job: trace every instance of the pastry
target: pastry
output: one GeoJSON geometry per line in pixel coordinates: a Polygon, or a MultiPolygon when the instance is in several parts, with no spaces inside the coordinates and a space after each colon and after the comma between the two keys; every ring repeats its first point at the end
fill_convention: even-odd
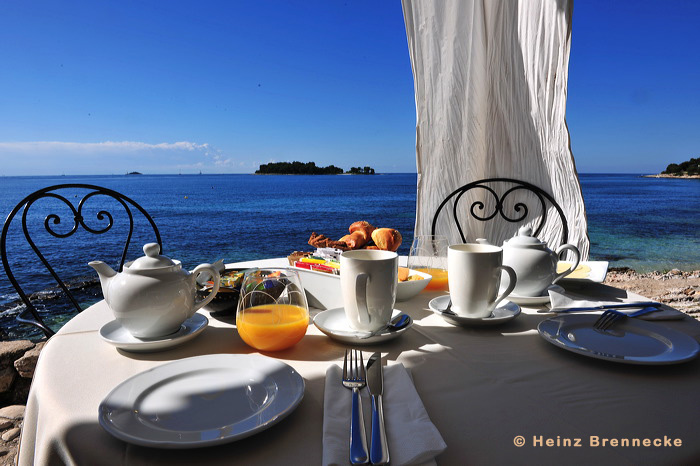
{"type": "Polygon", "coordinates": [[[339,241],[347,244],[350,249],[359,249],[365,246],[369,241],[370,237],[365,234],[365,232],[357,230],[351,233],[340,238],[339,241]]]}
{"type": "Polygon", "coordinates": [[[373,231],[371,235],[372,239],[377,247],[382,250],[395,251],[400,247],[402,240],[402,236],[397,230],[389,228],[378,228],[373,231]]]}
{"type": "Polygon", "coordinates": [[[349,230],[350,234],[351,233],[358,231],[362,232],[366,237],[368,242],[370,240],[372,232],[377,228],[365,221],[357,221],[350,225],[349,230]]]}
{"type": "Polygon", "coordinates": [[[350,249],[346,243],[341,241],[336,241],[332,240],[324,235],[313,232],[312,233],[308,241],[309,245],[319,248],[326,248],[328,247],[342,250],[346,250],[350,249]]]}

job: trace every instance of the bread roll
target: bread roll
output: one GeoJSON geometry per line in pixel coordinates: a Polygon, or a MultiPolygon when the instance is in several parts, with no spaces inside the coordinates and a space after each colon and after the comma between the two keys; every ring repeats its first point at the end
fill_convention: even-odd
{"type": "Polygon", "coordinates": [[[376,228],[368,222],[364,221],[357,221],[350,225],[349,232],[352,233],[356,231],[362,231],[367,238],[367,242],[371,238],[371,234],[376,228]]]}
{"type": "Polygon", "coordinates": [[[371,235],[372,239],[377,247],[382,250],[397,251],[401,244],[402,240],[402,236],[397,230],[389,228],[378,228],[373,231],[371,235]]]}

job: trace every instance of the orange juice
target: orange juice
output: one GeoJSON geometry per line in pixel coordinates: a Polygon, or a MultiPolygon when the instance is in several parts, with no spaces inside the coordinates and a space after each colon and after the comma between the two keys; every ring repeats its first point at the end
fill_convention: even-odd
{"type": "Polygon", "coordinates": [[[426,286],[425,291],[448,291],[448,272],[442,269],[428,268],[416,268],[415,270],[430,274],[432,277],[432,279],[428,285],[426,286]]]}
{"type": "Polygon", "coordinates": [[[308,311],[304,308],[299,306],[286,304],[268,304],[243,309],[237,314],[236,323],[239,334],[245,343],[254,348],[264,351],[277,351],[291,347],[302,339],[306,332],[309,321],[308,311]]]}

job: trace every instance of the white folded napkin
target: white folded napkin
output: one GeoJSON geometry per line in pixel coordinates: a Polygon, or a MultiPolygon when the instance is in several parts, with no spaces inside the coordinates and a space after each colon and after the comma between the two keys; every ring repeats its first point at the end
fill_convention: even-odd
{"type": "MultiPolygon", "coordinates": [[[[387,440],[392,465],[422,464],[433,461],[435,457],[445,450],[446,445],[437,429],[430,420],[420,398],[406,369],[401,363],[384,367],[384,385],[383,402],[387,440]]],[[[327,369],[324,402],[323,443],[323,465],[349,465],[349,447],[352,392],[341,384],[342,372],[340,367],[334,364],[327,369]]],[[[371,435],[371,402],[367,388],[363,388],[361,392],[364,418],[367,435],[367,444],[369,450],[371,435]]]]}
{"type": "MultiPolygon", "coordinates": [[[[641,308],[649,306],[653,301],[639,297],[631,296],[626,292],[625,296],[615,300],[607,300],[601,301],[595,300],[591,300],[590,297],[578,295],[568,291],[549,290],[551,305],[551,312],[563,311],[572,308],[606,306],[615,305],[640,303],[639,308],[629,308],[615,309],[620,312],[628,314],[634,313],[641,308]]],[[[685,314],[679,311],[668,308],[662,308],[659,310],[638,316],[639,319],[650,320],[672,320],[684,318],[685,314]]],[[[601,313],[606,310],[599,310],[581,311],[579,312],[597,313],[601,313]]]]}

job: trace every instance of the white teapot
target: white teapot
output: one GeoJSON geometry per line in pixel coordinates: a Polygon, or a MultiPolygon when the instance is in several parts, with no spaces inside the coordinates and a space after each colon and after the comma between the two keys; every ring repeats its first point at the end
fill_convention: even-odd
{"type": "Polygon", "coordinates": [[[209,264],[201,264],[190,273],[182,268],[180,261],[174,261],[164,256],[159,255],[160,247],[158,243],[148,243],[143,248],[145,256],[125,264],[123,272],[118,273],[102,261],[93,261],[88,264],[96,270],[99,276],[104,298],[119,323],[135,337],[146,338],[161,337],[176,332],[184,321],[193,316],[196,311],[211,301],[219,290],[219,273],[216,268],[209,264]],[[202,300],[196,301],[196,277],[203,272],[211,274],[214,285],[209,295],[202,300]]]}
{"type": "MultiPolygon", "coordinates": [[[[532,229],[528,227],[521,227],[516,236],[504,242],[503,247],[503,264],[512,267],[516,273],[517,281],[513,294],[518,296],[529,297],[541,296],[549,286],[557,282],[562,278],[572,273],[578,265],[580,260],[580,253],[576,246],[569,244],[562,245],[555,252],[548,248],[546,244],[532,235],[532,229]],[[575,257],[573,265],[567,270],[561,273],[557,273],[557,264],[559,259],[566,250],[571,251],[575,257]]],[[[489,244],[485,239],[476,239],[478,243],[489,244]]]]}

